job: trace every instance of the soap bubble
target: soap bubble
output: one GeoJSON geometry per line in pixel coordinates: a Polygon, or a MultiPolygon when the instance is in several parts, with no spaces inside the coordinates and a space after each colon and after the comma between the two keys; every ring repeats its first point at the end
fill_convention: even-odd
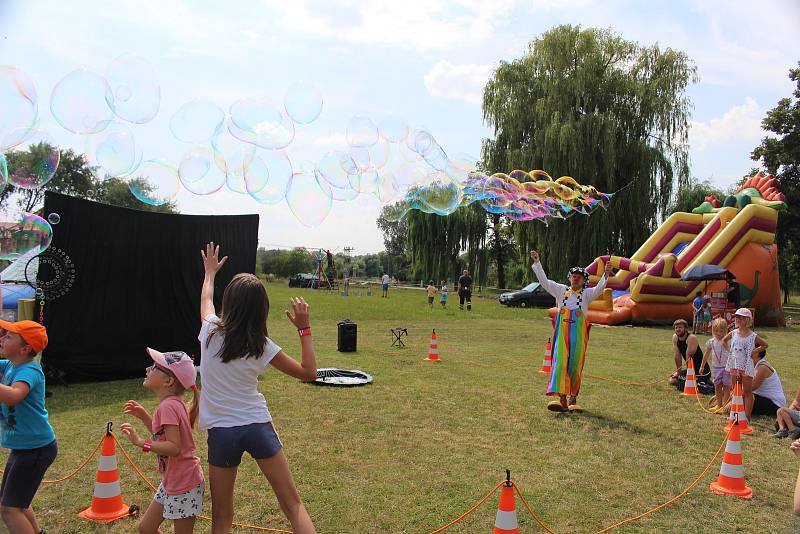
{"type": "Polygon", "coordinates": [[[379,136],[378,129],[372,120],[366,117],[354,116],[348,122],[346,130],[346,138],[349,145],[353,147],[365,147],[373,145],[378,141],[379,136]]]}
{"type": "Polygon", "coordinates": [[[294,121],[300,124],[308,124],[312,122],[320,115],[323,103],[322,96],[318,89],[313,85],[302,82],[295,82],[288,90],[284,99],[284,107],[289,117],[294,121]]]}
{"type": "MultiPolygon", "coordinates": [[[[60,150],[55,144],[47,133],[42,130],[37,129],[29,132],[23,143],[16,147],[16,153],[6,159],[7,182],[21,189],[36,189],[47,183],[52,179],[58,168],[60,160],[60,150]]],[[[19,135],[13,131],[8,134],[13,137],[19,135]]]]}
{"type": "Polygon", "coordinates": [[[119,118],[129,122],[140,124],[151,121],[157,114],[160,106],[160,87],[155,72],[150,63],[135,54],[123,54],[111,62],[107,68],[105,74],[110,90],[106,95],[107,104],[119,118]]]}
{"type": "Polygon", "coordinates": [[[223,126],[216,133],[211,142],[213,156],[216,167],[225,174],[227,189],[242,194],[247,194],[247,188],[245,182],[245,171],[253,160],[256,150],[255,146],[241,141],[231,135],[228,128],[223,126]]]}
{"type": "Polygon", "coordinates": [[[0,66],[0,141],[0,153],[8,150],[23,142],[31,129],[35,126],[38,116],[38,99],[34,84],[26,73],[14,67],[8,66],[0,66]],[[14,136],[8,135],[12,132],[16,132],[14,136]]]}
{"type": "Polygon", "coordinates": [[[315,165],[314,174],[318,180],[330,186],[331,196],[333,200],[342,201],[348,201],[353,199],[360,193],[351,186],[351,175],[353,180],[358,180],[354,175],[358,175],[360,171],[350,155],[342,151],[330,151],[323,156],[315,165]]]}
{"type": "Polygon", "coordinates": [[[225,113],[215,104],[202,100],[195,99],[180,106],[170,119],[170,130],[177,139],[184,142],[196,144],[201,144],[211,139],[223,124],[225,120],[225,113]]]}
{"type": "Polygon", "coordinates": [[[61,219],[60,215],[57,213],[53,212],[48,215],[47,220],[51,225],[56,225],[60,223],[61,219]]]}
{"type": "Polygon", "coordinates": [[[365,171],[355,175],[350,175],[349,177],[350,185],[356,192],[368,194],[375,193],[378,187],[379,175],[376,171],[372,170],[373,171],[365,171]]]}
{"type": "Polygon", "coordinates": [[[445,216],[454,212],[460,205],[462,198],[461,188],[455,183],[442,173],[436,173],[430,174],[430,181],[425,187],[420,189],[419,199],[425,205],[438,215],[445,216]]]}
{"type": "Polygon", "coordinates": [[[132,129],[123,123],[114,120],[106,129],[98,133],[87,136],[85,152],[90,162],[99,166],[107,176],[115,177],[127,175],[135,171],[142,159],[142,149],[136,141],[132,129]]]}
{"type": "Polygon", "coordinates": [[[291,211],[302,224],[308,227],[318,226],[329,215],[332,205],[332,199],[330,193],[330,186],[323,182],[318,181],[314,176],[306,173],[294,173],[286,195],[286,201],[291,211]]]}
{"type": "Polygon", "coordinates": [[[245,171],[245,185],[250,196],[260,203],[267,204],[277,204],[286,198],[289,185],[292,181],[293,169],[290,159],[284,151],[258,149],[252,162],[245,171]]]}
{"type": "Polygon", "coordinates": [[[163,160],[147,160],[140,165],[134,177],[129,180],[128,185],[131,192],[141,202],[154,206],[159,206],[167,203],[177,195],[180,185],[178,171],[174,166],[163,160]]]}
{"type": "Polygon", "coordinates": [[[226,183],[225,175],[216,165],[211,147],[200,146],[191,149],[185,153],[178,167],[178,175],[181,183],[188,192],[198,195],[208,195],[221,189],[226,183]]]}
{"type": "Polygon", "coordinates": [[[52,228],[46,220],[34,214],[13,210],[0,211],[0,259],[12,261],[30,252],[41,253],[49,247],[52,241],[52,228]]]}
{"type": "Polygon", "coordinates": [[[229,130],[232,135],[243,141],[268,149],[282,149],[289,145],[294,138],[295,132],[294,125],[291,119],[268,101],[263,99],[246,98],[237,101],[229,107],[230,119],[229,130]]]}
{"type": "Polygon", "coordinates": [[[57,83],[53,89],[51,96],[50,108],[53,116],[64,129],[77,134],[91,134],[99,132],[106,128],[113,118],[114,114],[107,102],[111,97],[111,90],[105,78],[91,71],[84,69],[77,69],[68,74],[57,83]]]}
{"type": "Polygon", "coordinates": [[[401,118],[395,115],[387,115],[379,124],[379,130],[382,137],[388,141],[393,143],[405,141],[409,133],[409,127],[407,122],[401,118]]]}

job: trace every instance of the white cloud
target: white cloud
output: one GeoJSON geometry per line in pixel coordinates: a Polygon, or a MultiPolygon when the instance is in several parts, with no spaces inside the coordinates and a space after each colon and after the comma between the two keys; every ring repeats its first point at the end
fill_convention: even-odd
{"type": "Polygon", "coordinates": [[[531,4],[533,11],[545,11],[570,10],[589,7],[595,4],[594,0],[532,0],[531,4]]]}
{"type": "Polygon", "coordinates": [[[690,144],[694,150],[701,152],[715,146],[735,140],[737,142],[748,142],[757,141],[765,134],[760,125],[764,112],[753,98],[747,97],[743,104],[735,106],[727,111],[720,117],[716,117],[706,122],[691,121],[690,125],[689,140],[690,144]]]}
{"type": "Polygon", "coordinates": [[[446,61],[439,61],[424,78],[425,85],[432,96],[463,100],[470,103],[479,104],[482,100],[483,88],[491,76],[495,66],[491,64],[476,64],[454,65],[446,61]]]}
{"type": "Polygon", "coordinates": [[[292,2],[283,2],[276,6],[283,10],[283,26],[288,30],[335,38],[353,43],[385,45],[416,49],[434,49],[485,40],[493,36],[498,27],[505,26],[516,0],[496,0],[492,2],[473,0],[459,0],[449,2],[445,0],[409,0],[403,3],[392,0],[355,0],[343,6],[326,1],[296,0],[292,2]]]}

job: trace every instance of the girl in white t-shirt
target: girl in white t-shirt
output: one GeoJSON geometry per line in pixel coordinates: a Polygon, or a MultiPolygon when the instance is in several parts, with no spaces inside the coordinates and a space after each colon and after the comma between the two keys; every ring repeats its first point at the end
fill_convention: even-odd
{"type": "Polygon", "coordinates": [[[724,341],[727,331],[728,322],[723,318],[719,317],[711,322],[712,337],[706,342],[706,350],[700,368],[705,369],[706,363],[711,362],[713,381],[715,388],[715,394],[709,402],[710,407],[712,402],[716,405],[710,411],[717,413],[722,413],[729,399],[732,385],[731,373],[725,369],[730,352],[724,341]]]}
{"type": "Polygon", "coordinates": [[[205,273],[201,294],[200,311],[202,325],[199,336],[201,347],[201,365],[200,430],[208,430],[209,477],[212,502],[212,531],[229,532],[233,521],[234,485],[239,463],[244,452],[248,452],[255,460],[275,492],[281,508],[296,534],[315,533],[315,529],[295,487],[288,464],[264,397],[258,390],[258,375],[271,366],[288,375],[306,381],[316,380],[316,364],[310,329],[308,305],[302,298],[291,298],[292,312],[286,312],[287,317],[298,329],[301,345],[301,363],[290,357],[268,337],[266,322],[269,310],[269,302],[265,287],[258,278],[250,274],[236,274],[224,291],[220,316],[216,316],[213,302],[214,278],[228,258],[219,259],[219,247],[212,242],[201,252],[205,273]]]}
{"type": "Polygon", "coordinates": [[[754,352],[764,352],[768,347],[768,343],[751,329],[753,321],[751,311],[746,308],[739,308],[734,315],[734,321],[736,328],[725,336],[724,341],[729,346],[730,352],[726,366],[726,370],[730,371],[733,378],[742,384],[746,415],[749,421],[754,402],[753,389],[753,379],[755,375],[755,370],[752,356],[754,352]]]}

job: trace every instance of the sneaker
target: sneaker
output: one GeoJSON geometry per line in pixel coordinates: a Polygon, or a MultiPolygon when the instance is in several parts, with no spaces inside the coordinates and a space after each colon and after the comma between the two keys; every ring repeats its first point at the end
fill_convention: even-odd
{"type": "Polygon", "coordinates": [[[789,431],[785,428],[783,428],[774,433],[774,437],[779,438],[785,438],[789,436],[789,431]]]}
{"type": "Polygon", "coordinates": [[[788,433],[788,437],[792,439],[793,440],[800,439],[800,427],[796,427],[788,433]]]}

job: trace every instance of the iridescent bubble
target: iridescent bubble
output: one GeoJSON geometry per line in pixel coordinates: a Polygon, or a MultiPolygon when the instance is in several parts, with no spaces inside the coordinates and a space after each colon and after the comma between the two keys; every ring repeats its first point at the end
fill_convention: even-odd
{"type": "Polygon", "coordinates": [[[282,149],[289,145],[294,138],[295,133],[294,124],[288,116],[265,99],[253,99],[249,98],[237,100],[230,108],[230,120],[229,130],[232,135],[243,141],[268,149],[282,149]]]}
{"type": "Polygon", "coordinates": [[[448,163],[445,172],[449,177],[458,183],[463,183],[478,172],[477,163],[478,159],[472,156],[462,153],[458,153],[448,159],[448,163]]]}
{"type": "Polygon", "coordinates": [[[178,176],[183,187],[190,192],[197,195],[208,195],[221,189],[226,183],[225,174],[214,164],[213,150],[209,147],[202,146],[193,148],[185,153],[178,167],[178,176]]]}
{"type": "Polygon", "coordinates": [[[115,177],[127,175],[135,171],[142,159],[142,150],[136,140],[130,127],[123,123],[115,121],[101,132],[87,136],[85,152],[90,162],[96,164],[103,170],[106,176],[115,177]]]}
{"type": "Polygon", "coordinates": [[[211,142],[213,156],[216,167],[226,176],[226,185],[231,191],[242,194],[247,194],[247,187],[245,181],[245,171],[255,158],[256,146],[241,141],[231,135],[228,128],[222,126],[218,130],[211,142]]]}
{"type": "Polygon", "coordinates": [[[3,181],[0,184],[0,192],[4,191],[8,183],[8,176],[7,159],[5,154],[0,153],[0,179],[3,181]]]}
{"type": "Polygon", "coordinates": [[[307,227],[315,227],[322,223],[331,211],[332,203],[329,186],[319,181],[312,175],[304,173],[294,173],[286,195],[286,200],[290,209],[299,221],[307,227]]]}
{"type": "Polygon", "coordinates": [[[379,135],[378,129],[372,120],[366,117],[354,116],[348,122],[346,130],[346,138],[349,145],[353,147],[367,147],[373,145],[378,141],[379,135]]]}
{"type": "Polygon", "coordinates": [[[421,189],[419,195],[420,201],[438,215],[445,216],[454,212],[459,206],[462,199],[460,187],[449,179],[445,174],[436,172],[431,175],[428,185],[421,189]]]}
{"type": "MultiPolygon", "coordinates": [[[[37,189],[50,181],[58,169],[60,158],[60,150],[47,133],[39,129],[30,131],[24,142],[16,147],[16,152],[9,156],[6,161],[7,169],[6,168],[8,182],[16,187],[24,189],[37,189]]],[[[19,134],[13,131],[8,134],[13,137],[19,134]]]]}
{"type": "Polygon", "coordinates": [[[7,210],[0,213],[0,254],[0,259],[12,261],[26,254],[33,252],[37,254],[42,252],[50,246],[52,239],[52,228],[46,220],[34,214],[13,210],[7,210]]]}
{"type": "Polygon", "coordinates": [[[359,174],[349,176],[351,186],[356,192],[368,194],[375,193],[378,187],[379,179],[379,174],[373,170],[359,173],[359,174]]]}
{"type": "Polygon", "coordinates": [[[147,160],[142,163],[137,170],[134,177],[129,180],[128,185],[131,192],[141,202],[154,206],[159,206],[167,203],[177,195],[180,185],[178,171],[174,166],[163,160],[147,160]]]}
{"type": "Polygon", "coordinates": [[[53,89],[51,96],[50,107],[52,115],[63,128],[71,132],[79,134],[91,134],[99,132],[106,128],[113,118],[114,114],[107,102],[111,97],[111,90],[105,78],[91,71],[84,69],[78,69],[68,74],[57,83],[53,89]]]}
{"type": "MultiPolygon", "coordinates": [[[[359,174],[360,172],[350,155],[342,151],[330,151],[323,156],[317,163],[314,170],[315,177],[323,183],[327,183],[330,187],[331,195],[333,200],[342,201],[348,201],[353,199],[360,193],[353,189],[351,184],[351,175],[359,174]]],[[[356,176],[352,176],[352,180],[357,180],[356,176]]]]}
{"type": "Polygon", "coordinates": [[[0,145],[0,153],[13,148],[22,142],[36,123],[38,116],[38,99],[34,84],[28,75],[15,67],[7,66],[0,66],[0,137],[3,141],[0,145]],[[10,136],[10,132],[15,132],[15,136],[10,136]]]}
{"type": "Polygon", "coordinates": [[[260,203],[267,204],[277,204],[286,198],[287,192],[293,176],[293,168],[290,160],[286,152],[260,149],[256,153],[254,159],[245,172],[245,185],[250,196],[260,203]]]}
{"type": "Polygon", "coordinates": [[[394,115],[388,115],[379,123],[379,128],[381,136],[388,141],[394,143],[400,142],[406,139],[409,133],[409,126],[407,122],[398,116],[394,115]]]}
{"type": "Polygon", "coordinates": [[[160,88],[155,71],[149,62],[137,55],[129,53],[121,55],[111,62],[107,68],[105,74],[110,90],[106,95],[108,105],[119,118],[129,122],[140,124],[148,122],[157,115],[160,105],[160,88]]]}
{"type": "Polygon", "coordinates": [[[405,196],[407,189],[403,188],[393,172],[380,173],[375,194],[382,205],[393,204],[399,201],[405,196]]]}
{"type": "Polygon", "coordinates": [[[180,106],[170,119],[170,129],[177,140],[195,144],[202,144],[211,139],[223,124],[225,120],[225,113],[217,105],[207,101],[194,99],[180,106]]]}
{"type": "Polygon", "coordinates": [[[305,82],[295,82],[288,90],[284,99],[284,107],[289,117],[294,121],[300,124],[308,124],[314,121],[321,113],[323,102],[322,96],[318,89],[313,85],[305,82]]]}
{"type": "Polygon", "coordinates": [[[47,220],[51,225],[56,225],[60,223],[61,219],[60,215],[57,213],[53,212],[48,215],[47,220]]]}

